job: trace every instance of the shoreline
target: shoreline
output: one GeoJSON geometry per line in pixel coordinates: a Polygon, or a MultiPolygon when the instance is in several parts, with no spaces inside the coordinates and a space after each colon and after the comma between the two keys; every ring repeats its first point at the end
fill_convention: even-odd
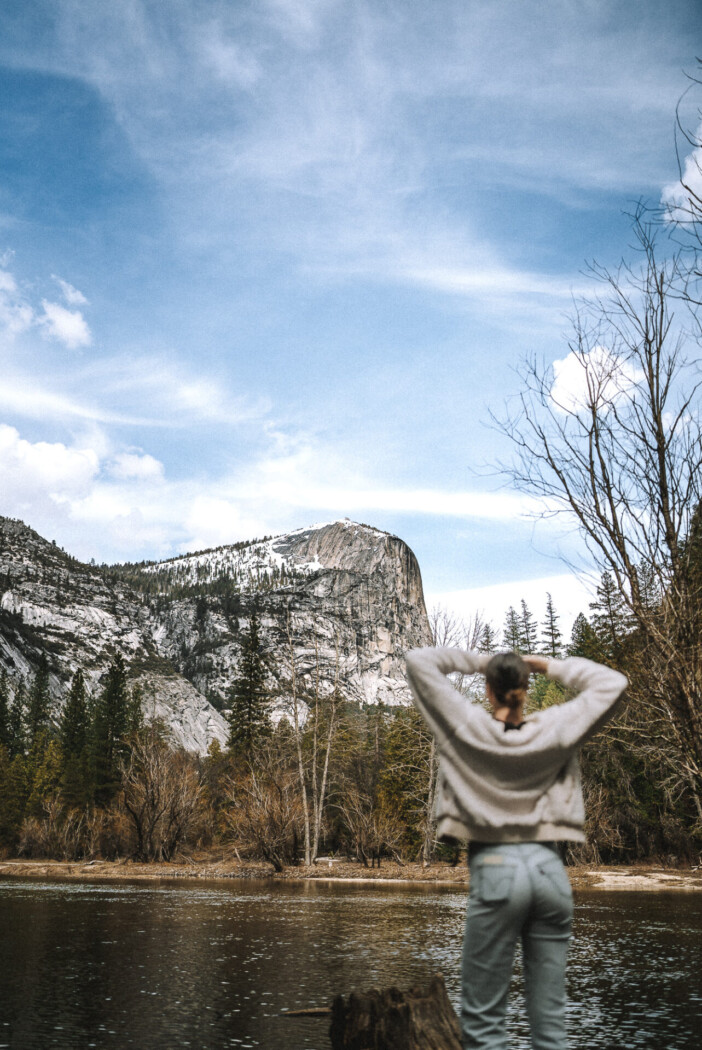
{"type": "MultiPolygon", "coordinates": [[[[266,863],[207,859],[178,862],[142,863],[130,861],[77,861],[29,860],[19,858],[0,861],[0,878],[43,878],[82,881],[102,881],[135,880],[139,881],[178,880],[188,881],[215,880],[251,880],[369,884],[443,886],[467,890],[468,872],[465,864],[455,867],[437,862],[424,869],[421,864],[407,864],[401,867],[389,860],[382,869],[366,869],[355,863],[322,860],[316,865],[291,867],[278,874],[266,863]]],[[[702,891],[702,868],[668,868],[644,864],[621,867],[584,865],[568,867],[567,871],[574,891],[626,891],[631,890],[661,892],[702,891]]]]}

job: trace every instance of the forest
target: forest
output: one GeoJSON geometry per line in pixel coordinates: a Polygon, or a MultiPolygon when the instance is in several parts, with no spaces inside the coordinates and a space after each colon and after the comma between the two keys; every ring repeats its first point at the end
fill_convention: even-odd
{"type": "MultiPolygon", "coordinates": [[[[242,658],[228,698],[229,740],[224,748],[215,740],[204,757],[175,748],[164,725],[143,722],[141,693],[130,687],[123,661],[116,657],[97,696],[88,695],[81,670],[76,672],[58,717],[51,708],[46,661],[30,682],[11,689],[6,678],[0,678],[0,849],[4,854],[72,860],[129,857],[143,861],[167,861],[213,850],[233,858],[266,860],[278,872],[288,866],[315,863],[320,856],[347,856],[369,867],[386,862],[458,862],[457,848],[436,842],[432,810],[438,761],[431,736],[413,707],[354,704],[335,691],[323,695],[313,682],[288,680],[289,707],[281,718],[271,718],[274,699],[265,687],[274,653],[265,652],[255,612],[244,637],[242,658]]],[[[699,816],[692,784],[676,758],[674,739],[652,707],[633,701],[583,752],[583,784],[587,808],[587,843],[569,848],[570,862],[627,863],[644,860],[676,865],[697,859],[702,848],[699,816]]],[[[468,626],[439,608],[430,617],[436,644],[470,646],[490,653],[505,648],[555,657],[584,656],[622,668],[630,677],[632,698],[640,695],[637,679],[647,661],[641,638],[611,575],[604,573],[588,616],[579,615],[567,644],[562,638],[558,615],[549,595],[540,622],[524,601],[507,610],[501,631],[475,617],[468,626]]],[[[530,692],[529,712],[569,699],[560,685],[536,675],[530,692]]],[[[455,681],[469,703],[485,703],[480,679],[455,681]]]]}

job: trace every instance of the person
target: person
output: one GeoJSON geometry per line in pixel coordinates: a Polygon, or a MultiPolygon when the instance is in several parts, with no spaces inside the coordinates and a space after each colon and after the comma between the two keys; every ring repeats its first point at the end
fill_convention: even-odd
{"type": "Polygon", "coordinates": [[[521,938],[527,1008],[533,1050],[565,1049],[565,966],[573,912],[571,887],[558,850],[563,841],[583,841],[584,806],[579,773],[578,751],[614,713],[628,683],[623,674],[583,658],[551,659],[507,653],[492,655],[431,646],[406,653],[407,675],[414,701],[435,736],[440,757],[440,773],[435,808],[439,839],[469,842],[470,889],[463,947],[461,1024],[464,1050],[504,1050],[506,1046],[506,1009],[516,944],[521,938]],[[530,673],[541,673],[578,693],[573,700],[524,715],[530,673]],[[454,673],[484,673],[490,712],[460,694],[446,677],[454,673]]]}

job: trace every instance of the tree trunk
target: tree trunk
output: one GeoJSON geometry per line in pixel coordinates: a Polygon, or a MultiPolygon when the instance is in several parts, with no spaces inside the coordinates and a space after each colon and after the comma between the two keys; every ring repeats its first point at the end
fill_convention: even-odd
{"type": "Polygon", "coordinates": [[[394,987],[382,990],[374,989],[362,994],[351,994],[347,1001],[340,995],[333,1001],[330,1031],[332,1050],[461,1050],[460,1028],[457,1016],[449,1000],[442,975],[434,976],[426,989],[413,988],[405,993],[394,987]]]}
{"type": "Polygon", "coordinates": [[[422,861],[423,867],[427,867],[431,862],[432,856],[434,851],[436,830],[434,818],[434,809],[437,786],[438,770],[438,764],[436,752],[436,744],[433,736],[431,739],[428,764],[429,768],[429,777],[427,797],[425,812],[425,822],[422,851],[422,861]]]}

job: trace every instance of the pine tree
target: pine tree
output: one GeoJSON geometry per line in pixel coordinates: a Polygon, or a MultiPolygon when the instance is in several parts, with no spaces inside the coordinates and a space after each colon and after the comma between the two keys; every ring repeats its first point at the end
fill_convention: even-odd
{"type": "Polygon", "coordinates": [[[20,679],[16,687],[12,701],[9,707],[8,749],[11,757],[24,754],[26,744],[25,721],[25,704],[26,692],[23,679],[20,679]]]}
{"type": "Polygon", "coordinates": [[[49,728],[51,699],[49,691],[49,671],[46,657],[42,654],[28,698],[26,723],[28,743],[31,749],[39,733],[49,728]]]}
{"type": "Polygon", "coordinates": [[[556,614],[551,594],[547,591],[546,618],[542,625],[542,650],[543,654],[551,658],[560,658],[562,655],[562,634],[559,628],[558,624],[560,617],[556,614]]]}
{"type": "Polygon", "coordinates": [[[10,713],[9,698],[9,691],[6,672],[3,670],[0,676],[0,747],[5,747],[9,754],[11,739],[10,713]]]}
{"type": "Polygon", "coordinates": [[[20,831],[25,812],[29,790],[24,756],[18,753],[12,758],[4,748],[0,748],[0,845],[14,851],[17,846],[20,831]]]}
{"type": "Polygon", "coordinates": [[[529,710],[541,710],[563,701],[565,697],[566,690],[560,683],[548,679],[545,675],[537,674],[534,679],[529,692],[529,710]]]}
{"type": "Polygon", "coordinates": [[[518,616],[514,608],[510,606],[506,615],[503,636],[504,645],[506,650],[516,652],[521,652],[521,643],[522,637],[520,621],[518,616]]]}
{"type": "Polygon", "coordinates": [[[241,656],[237,675],[229,691],[229,714],[230,732],[228,745],[231,752],[250,753],[265,738],[271,735],[271,725],[269,711],[270,701],[265,684],[265,667],[260,640],[260,628],[257,614],[255,610],[251,614],[248,631],[243,635],[241,656]]]}
{"type": "Polygon", "coordinates": [[[78,756],[83,752],[88,741],[88,710],[83,671],[77,670],[73,678],[69,695],[62,712],[59,729],[59,736],[64,754],[68,756],[78,756]]]}
{"type": "Polygon", "coordinates": [[[140,732],[144,727],[143,698],[144,700],[143,690],[141,684],[135,683],[132,687],[129,697],[127,711],[127,733],[130,738],[140,732]]]}
{"type": "Polygon", "coordinates": [[[59,730],[62,752],[62,765],[61,788],[64,801],[68,806],[81,807],[89,801],[89,740],[90,722],[83,673],[79,669],[74,676],[69,695],[63,710],[59,730]]]}
{"type": "Polygon", "coordinates": [[[624,600],[611,574],[605,571],[596,590],[597,600],[590,603],[591,614],[590,623],[600,642],[602,656],[606,659],[616,662],[620,659],[624,645],[624,640],[628,632],[628,619],[624,600]]]}
{"type": "Polygon", "coordinates": [[[26,761],[28,780],[31,786],[27,806],[27,815],[41,817],[43,803],[59,793],[63,763],[61,748],[57,739],[50,737],[48,730],[44,729],[38,732],[26,761]]]}
{"type": "Polygon", "coordinates": [[[93,732],[93,749],[94,795],[96,804],[103,806],[108,804],[114,796],[119,786],[120,778],[119,768],[121,759],[126,753],[125,739],[128,731],[128,704],[126,674],[123,658],[118,653],[109,669],[103,689],[96,702],[93,732]]]}
{"type": "Polygon", "coordinates": [[[478,648],[480,652],[489,654],[496,653],[498,642],[497,637],[497,633],[490,623],[486,623],[481,633],[478,648]]]}
{"type": "Polygon", "coordinates": [[[602,660],[602,651],[600,642],[596,633],[584,615],[580,613],[576,618],[573,625],[570,642],[567,647],[567,655],[584,657],[598,661],[602,660]]]}
{"type": "Polygon", "coordinates": [[[523,598],[521,601],[521,615],[519,618],[519,626],[520,636],[519,651],[528,654],[532,654],[536,652],[538,644],[538,635],[537,624],[535,619],[528,607],[526,602],[523,598]]]}

